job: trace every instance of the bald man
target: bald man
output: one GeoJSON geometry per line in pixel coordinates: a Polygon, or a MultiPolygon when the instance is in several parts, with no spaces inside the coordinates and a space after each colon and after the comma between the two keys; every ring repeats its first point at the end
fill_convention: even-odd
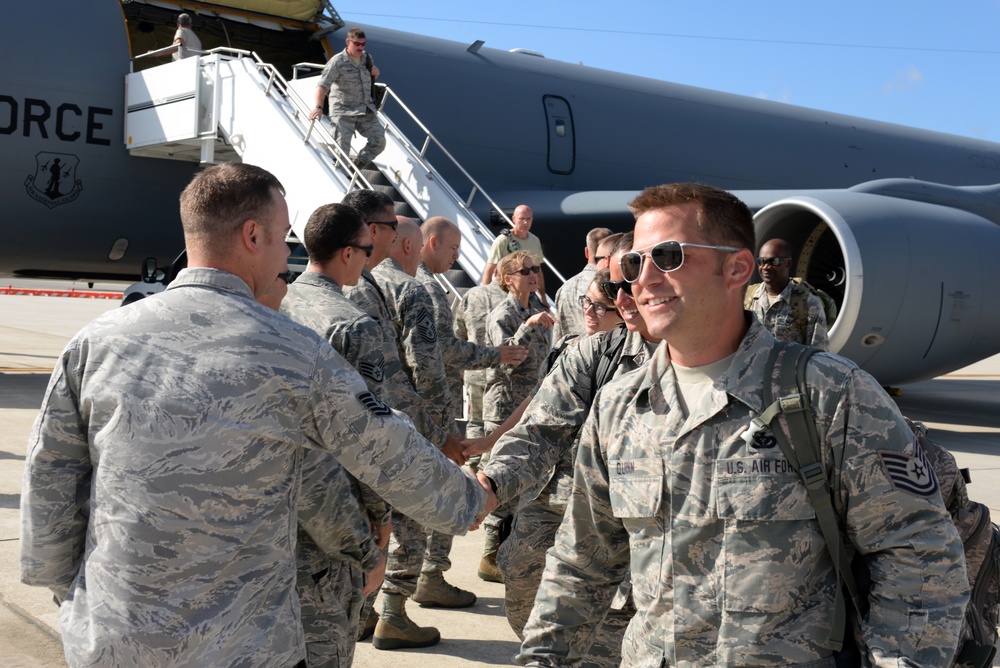
{"type": "MultiPolygon", "coordinates": [[[[481,281],[484,286],[492,282],[496,268],[502,258],[511,253],[520,250],[528,252],[535,264],[542,266],[544,258],[542,246],[540,240],[530,232],[533,222],[533,212],[529,206],[523,204],[516,207],[511,218],[513,224],[512,228],[497,236],[491,247],[487,262],[481,281]]],[[[542,301],[543,305],[548,306],[544,283],[544,273],[539,273],[537,293],[542,301]]]]}

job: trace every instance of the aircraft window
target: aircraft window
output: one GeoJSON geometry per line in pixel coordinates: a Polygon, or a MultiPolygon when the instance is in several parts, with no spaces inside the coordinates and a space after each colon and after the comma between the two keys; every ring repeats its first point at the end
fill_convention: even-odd
{"type": "Polygon", "coordinates": [[[560,137],[564,137],[566,134],[566,126],[565,121],[561,119],[557,119],[555,122],[555,128],[556,134],[560,137]]]}

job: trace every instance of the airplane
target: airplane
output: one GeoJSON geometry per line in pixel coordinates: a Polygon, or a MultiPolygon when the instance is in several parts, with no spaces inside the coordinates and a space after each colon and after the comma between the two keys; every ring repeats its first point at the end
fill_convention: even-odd
{"type": "MultiPolygon", "coordinates": [[[[755,211],[759,244],[777,235],[797,248],[793,272],[835,297],[840,311],[831,329],[831,350],[852,359],[886,385],[900,385],[941,375],[1000,352],[1000,144],[878,122],[550,60],[532,52],[495,50],[477,41],[466,44],[349,22],[363,29],[384,81],[506,212],[523,202],[531,205],[548,260],[569,276],[582,266],[583,235],[595,225],[629,229],[628,201],[645,186],[677,181],[701,181],[734,191],[755,211]]],[[[0,182],[7,222],[0,250],[0,275],[134,281],[148,257],[150,270],[167,265],[183,247],[176,198],[200,165],[193,159],[153,159],[129,154],[124,135],[124,77],[132,70],[169,61],[135,57],[170,43],[178,11],[191,13],[204,48],[227,47],[249,49],[290,77],[297,63],[322,63],[343,47],[347,28],[330,24],[337,12],[324,1],[219,0],[215,3],[166,0],[48,0],[43,19],[36,5],[21,2],[9,8],[0,50],[5,66],[0,87],[0,182]]],[[[504,224],[494,207],[477,204],[480,217],[496,231],[504,224]]],[[[456,176],[455,168],[443,163],[439,170],[446,181],[456,176]]]]}

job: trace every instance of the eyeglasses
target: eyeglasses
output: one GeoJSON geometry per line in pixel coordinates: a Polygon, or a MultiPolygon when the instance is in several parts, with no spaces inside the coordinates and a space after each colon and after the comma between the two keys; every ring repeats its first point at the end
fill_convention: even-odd
{"type": "Polygon", "coordinates": [[[580,305],[585,312],[590,308],[592,308],[598,317],[603,317],[610,311],[618,312],[616,308],[607,306],[598,302],[594,302],[582,294],[579,298],[580,305]]]}
{"type": "Polygon", "coordinates": [[[612,301],[616,301],[619,290],[624,290],[627,295],[632,296],[632,288],[631,284],[623,280],[618,282],[612,281],[601,281],[599,284],[602,293],[612,301]]]}
{"type": "Polygon", "coordinates": [[[279,273],[277,277],[283,280],[287,284],[291,284],[295,278],[290,270],[285,272],[279,273]]]}
{"type": "Polygon", "coordinates": [[[755,259],[758,267],[770,266],[775,267],[779,266],[781,264],[786,260],[792,259],[788,257],[775,257],[767,258],[759,257],[755,259]]]}
{"type": "Polygon", "coordinates": [[[647,253],[632,251],[624,254],[619,262],[624,279],[630,283],[634,283],[638,278],[642,269],[643,259],[648,256],[656,268],[665,273],[675,271],[683,265],[684,259],[684,247],[693,247],[717,250],[727,252],[736,252],[743,249],[733,246],[722,246],[708,245],[668,240],[653,245],[647,253]]]}
{"type": "Polygon", "coordinates": [[[522,268],[511,273],[515,274],[519,274],[522,276],[527,276],[531,273],[538,273],[542,270],[540,266],[536,265],[528,268],[522,268]]]}
{"type": "Polygon", "coordinates": [[[382,225],[390,227],[393,231],[397,230],[398,224],[397,220],[393,219],[392,221],[371,221],[372,224],[382,225]]]}
{"type": "Polygon", "coordinates": [[[353,43],[359,46],[363,47],[366,45],[366,41],[362,40],[351,40],[353,43]]]}
{"type": "Polygon", "coordinates": [[[358,249],[365,252],[367,258],[372,255],[374,248],[374,244],[363,245],[351,244],[347,244],[343,247],[358,249]]]}

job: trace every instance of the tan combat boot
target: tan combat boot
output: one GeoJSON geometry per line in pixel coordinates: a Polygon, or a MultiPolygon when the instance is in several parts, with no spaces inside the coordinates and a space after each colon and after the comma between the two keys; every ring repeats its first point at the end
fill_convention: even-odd
{"type": "Polygon", "coordinates": [[[374,632],[372,643],[375,648],[381,650],[391,650],[403,648],[416,648],[432,646],[440,642],[440,635],[437,629],[432,627],[420,627],[408,618],[405,608],[405,598],[402,594],[382,592],[382,611],[374,632]]]}
{"type": "Polygon", "coordinates": [[[465,608],[473,605],[477,599],[476,595],[470,591],[463,590],[445,581],[441,570],[422,572],[418,581],[417,587],[412,599],[422,607],[465,608]]]}
{"type": "Polygon", "coordinates": [[[500,545],[499,534],[495,531],[491,531],[488,527],[484,527],[486,530],[486,538],[483,555],[478,568],[478,574],[480,578],[486,581],[500,583],[504,582],[503,574],[497,565],[496,559],[498,550],[500,545]]]}

